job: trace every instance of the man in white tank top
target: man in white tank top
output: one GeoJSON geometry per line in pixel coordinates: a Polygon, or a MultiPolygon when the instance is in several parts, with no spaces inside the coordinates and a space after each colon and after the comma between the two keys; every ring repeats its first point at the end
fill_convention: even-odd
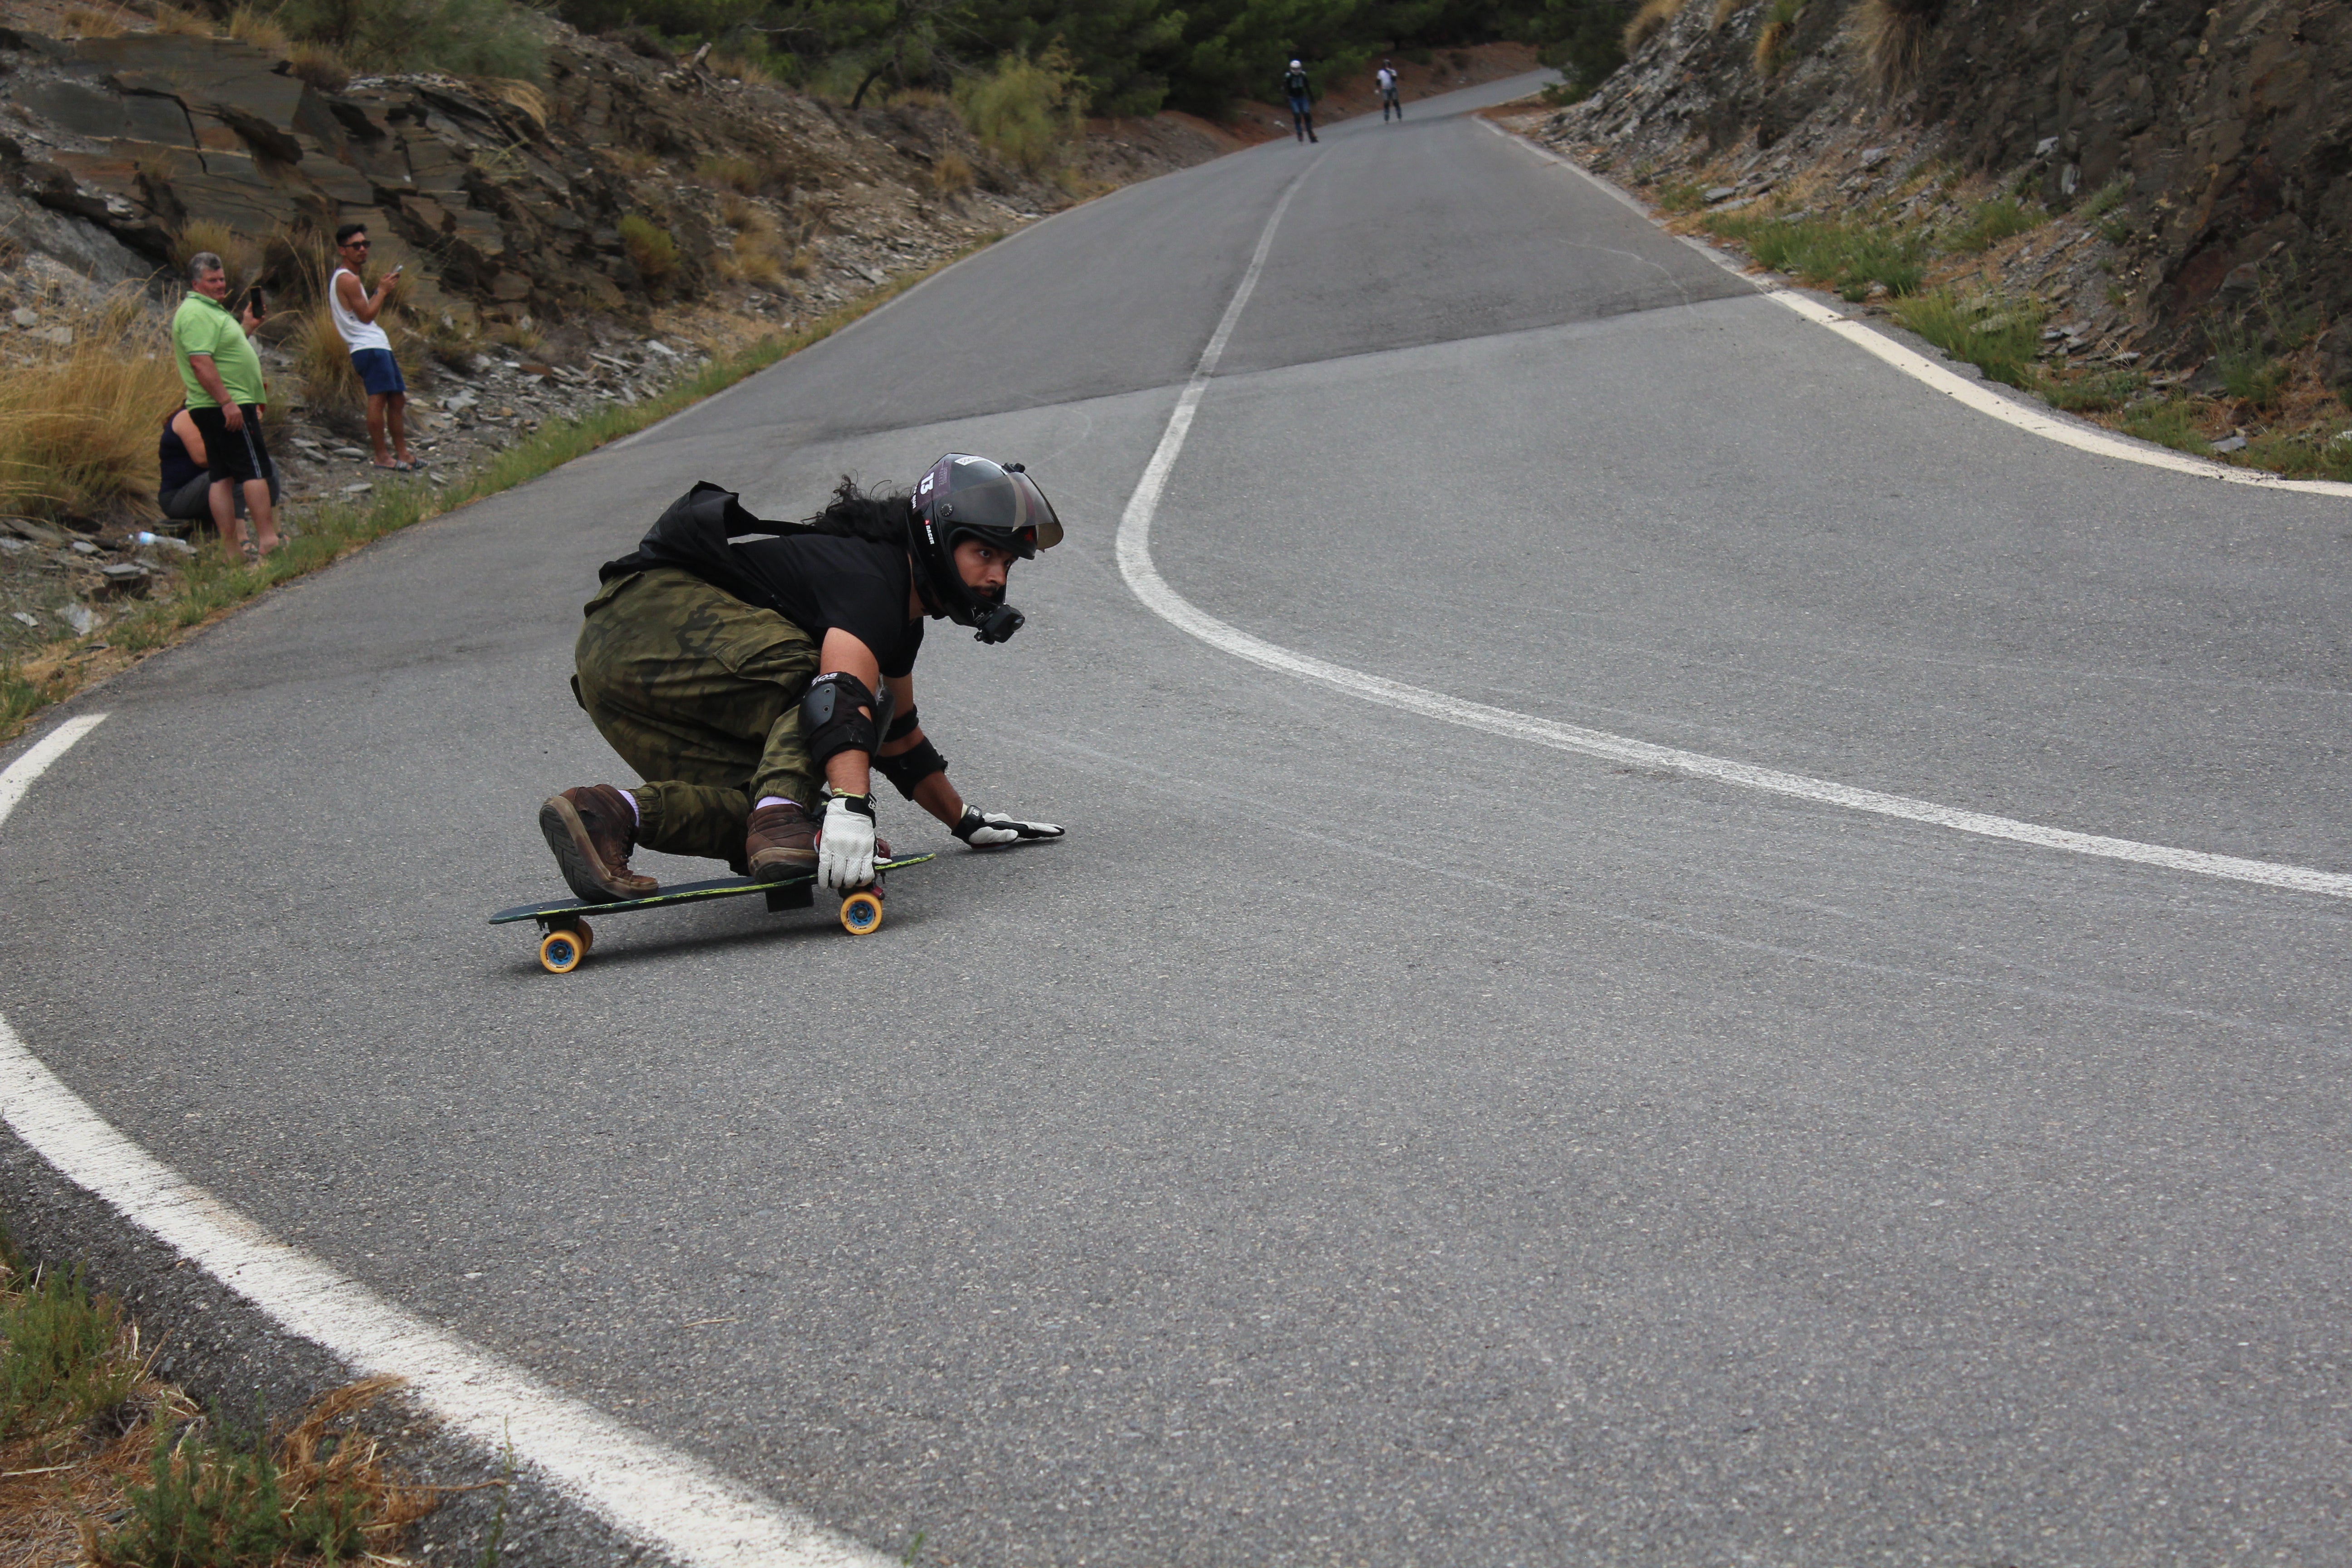
{"type": "Polygon", "coordinates": [[[375,467],[406,472],[415,469],[406,446],[404,426],[405,384],[391,350],[390,339],[376,320],[402,268],[394,268],[380,279],[373,294],[365,289],[357,270],[367,263],[370,243],[364,226],[348,223],[335,232],[339,265],[331,280],[329,303],[332,319],[346,345],[367,394],[367,424],[375,467]],[[387,454],[387,428],[392,448],[387,454]]]}

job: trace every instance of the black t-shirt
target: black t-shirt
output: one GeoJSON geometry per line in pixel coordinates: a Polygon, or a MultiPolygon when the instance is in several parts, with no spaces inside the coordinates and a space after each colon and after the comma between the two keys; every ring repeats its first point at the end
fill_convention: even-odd
{"type": "Polygon", "coordinates": [[[730,548],[742,572],[771,605],[821,643],[826,632],[837,627],[858,638],[875,654],[884,677],[908,676],[924,635],[922,619],[908,620],[909,566],[904,548],[855,538],[817,534],[795,534],[731,544],[730,548]]]}
{"type": "Polygon", "coordinates": [[[875,655],[882,676],[898,678],[909,675],[924,635],[922,619],[908,619],[911,572],[905,545],[764,521],[743,510],[735,495],[706,481],[697,485],[666,511],[631,555],[605,563],[599,572],[603,581],[663,565],[678,567],[748,604],[776,611],[819,642],[835,626],[857,637],[875,655]]]}

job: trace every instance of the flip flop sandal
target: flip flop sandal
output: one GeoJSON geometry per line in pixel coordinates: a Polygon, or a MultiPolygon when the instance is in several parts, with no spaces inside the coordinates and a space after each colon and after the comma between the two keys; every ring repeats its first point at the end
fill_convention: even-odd
{"type": "Polygon", "coordinates": [[[241,542],[240,548],[243,558],[248,565],[259,563],[262,552],[257,542],[247,539],[241,542]]]}

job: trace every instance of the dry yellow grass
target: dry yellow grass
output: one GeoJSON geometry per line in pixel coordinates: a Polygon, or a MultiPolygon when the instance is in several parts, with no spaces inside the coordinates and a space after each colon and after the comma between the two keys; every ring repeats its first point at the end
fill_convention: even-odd
{"type": "Polygon", "coordinates": [[[608,148],[608,155],[615,168],[625,176],[638,177],[652,173],[658,165],[658,159],[651,153],[639,149],[625,147],[608,148]]]}
{"type": "Polygon", "coordinates": [[[721,263],[723,272],[733,279],[770,287],[782,281],[786,269],[786,248],[780,236],[764,216],[755,211],[751,221],[739,226],[730,251],[721,263]]]}
{"type": "Polygon", "coordinates": [[[1797,24],[1804,7],[1804,0],[1772,0],[1765,20],[1758,34],[1754,47],[1754,65],[1759,73],[1768,77],[1776,73],[1794,39],[1797,24]]]}
{"type": "Polygon", "coordinates": [[[306,403],[318,411],[348,415],[364,406],[365,392],[350,358],[350,351],[334,324],[330,310],[321,305],[303,310],[285,346],[294,361],[294,372],[301,384],[306,403]]]}
{"type": "Polygon", "coordinates": [[[767,222],[765,215],[758,205],[743,195],[730,191],[719,196],[719,210],[722,223],[730,228],[739,232],[767,222]]]}
{"type": "Polygon", "coordinates": [[[1862,0],[1855,25],[1872,76],[1881,91],[1890,96],[1900,92],[1917,78],[1928,37],[1941,10],[1941,0],[1862,0]]]}
{"type": "Polygon", "coordinates": [[[734,54],[713,54],[707,61],[707,65],[715,74],[752,85],[772,85],[775,79],[773,73],[761,62],[734,54]]]}
{"type": "Polygon", "coordinates": [[[231,37],[268,50],[282,52],[288,47],[290,37],[272,15],[249,5],[240,5],[232,12],[227,24],[227,32],[231,37]]]}
{"type": "Polygon", "coordinates": [[[32,516],[155,516],[156,447],[163,421],[182,401],[183,387],[163,323],[127,295],[67,321],[74,336],[70,345],[44,344],[0,380],[0,510],[32,516]]]}
{"type": "Polygon", "coordinates": [[[292,75],[322,92],[337,92],[347,85],[352,73],[340,53],[330,45],[310,41],[297,41],[288,51],[289,71],[292,75]]]}
{"type": "Polygon", "coordinates": [[[550,105],[543,90],[530,81],[520,79],[490,79],[482,83],[496,100],[520,111],[541,129],[544,129],[550,118],[550,105]]]}
{"type": "Polygon", "coordinates": [[[77,6],[64,12],[62,22],[68,36],[90,38],[120,37],[129,30],[120,9],[77,6]]]}
{"type": "Polygon", "coordinates": [[[813,275],[820,263],[820,258],[813,249],[803,247],[793,253],[785,266],[785,271],[791,277],[797,279],[805,279],[813,275]]]}
{"type": "Polygon", "coordinates": [[[260,275],[264,262],[263,245],[225,224],[212,220],[194,220],[182,227],[173,236],[172,255],[174,266],[183,272],[192,257],[207,251],[219,257],[233,290],[246,287],[260,275]]]}
{"type": "MultiPolygon", "coordinates": [[[[437,1489],[413,1486],[385,1463],[380,1441],[358,1426],[358,1418],[404,1381],[377,1375],[328,1393],[268,1445],[274,1484],[267,1493],[253,1486],[249,1443],[231,1446],[224,1434],[203,1434],[197,1423],[185,1427],[210,1440],[176,1440],[162,1458],[153,1458],[153,1434],[142,1429],[150,1458],[147,1476],[130,1479],[151,1482],[159,1466],[183,1487],[192,1483],[236,1500],[212,1525],[212,1561],[226,1560],[226,1536],[242,1525],[266,1541],[279,1533],[256,1529],[269,1509],[285,1521],[322,1510],[352,1522],[355,1557],[376,1562],[404,1561],[381,1554],[397,1550],[413,1526],[438,1505],[437,1489]]],[[[137,1568],[154,1562],[154,1540],[141,1541],[141,1521],[136,1513],[120,1532],[102,1531],[93,1517],[79,1521],[82,1561],[92,1568],[137,1568]]],[[[266,1559],[277,1563],[293,1561],[296,1548],[280,1546],[266,1559]]],[[[162,1521],[163,1532],[198,1522],[188,1519],[162,1521]]],[[[248,1545],[237,1561],[264,1562],[248,1545]]],[[[305,1551],[300,1561],[316,1561],[305,1551]]]]}
{"type": "Polygon", "coordinates": [[[934,162],[930,180],[935,188],[944,194],[951,194],[971,188],[975,180],[975,174],[969,161],[959,153],[950,151],[940,154],[934,162]]]}
{"type": "Polygon", "coordinates": [[[1709,23],[1710,30],[1719,30],[1730,21],[1747,4],[1748,0],[1717,0],[1709,23]]]}
{"type": "Polygon", "coordinates": [[[712,185],[746,195],[755,193],[762,184],[763,172],[753,160],[741,154],[729,153],[704,158],[697,166],[697,177],[712,185]]]}
{"type": "Polygon", "coordinates": [[[1623,47],[1630,55],[1665,27],[1684,8],[1688,0],[1646,0],[1625,26],[1622,36],[1623,47]]]}
{"type": "Polygon", "coordinates": [[[188,36],[209,37],[215,31],[210,17],[167,4],[158,4],[153,14],[154,30],[159,33],[188,36]]]}

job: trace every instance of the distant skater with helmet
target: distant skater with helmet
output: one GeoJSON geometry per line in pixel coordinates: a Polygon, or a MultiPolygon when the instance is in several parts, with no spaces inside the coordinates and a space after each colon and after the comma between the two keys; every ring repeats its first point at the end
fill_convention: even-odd
{"type": "Polygon", "coordinates": [[[875,862],[890,852],[877,840],[871,777],[877,772],[975,849],[1063,837],[1063,827],[979,810],[963,801],[918,719],[911,673],[929,617],[971,627],[982,643],[1003,643],[1025,620],[1004,598],[1010,566],[1059,542],[1064,531],[1049,501],[1020,465],[950,453],[926,472],[912,494],[868,494],[845,479],[824,510],[803,523],[760,521],[719,486],[700,483],[667,510],[632,554],[604,564],[575,646],[574,695],[604,738],[646,782],[631,789],[604,784],[569,788],[542,804],[539,825],[573,893],[591,903],[648,897],[657,883],[630,868],[635,848],[725,860],[740,874],[770,882],[814,873],[820,886],[846,892],[875,882],[875,862]]]}
{"type": "Polygon", "coordinates": [[[1283,87],[1292,116],[1295,139],[1302,142],[1318,142],[1313,124],[1311,85],[1301,60],[1293,58],[1283,79],[1283,87]]]}
{"type": "Polygon", "coordinates": [[[1385,59],[1375,75],[1382,110],[1383,122],[1387,124],[1391,110],[1400,122],[1403,117],[1399,93],[1399,78],[1391,61],[1385,59]]]}

